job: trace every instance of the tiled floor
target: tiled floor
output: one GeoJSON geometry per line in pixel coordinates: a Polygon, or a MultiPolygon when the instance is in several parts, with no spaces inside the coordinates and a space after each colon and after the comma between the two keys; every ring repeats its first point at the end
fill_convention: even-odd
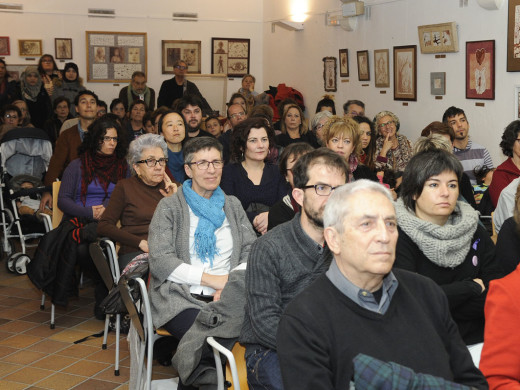
{"type": "MultiPolygon", "coordinates": [[[[80,344],[73,344],[74,341],[103,330],[104,322],[96,320],[93,316],[93,289],[88,287],[80,290],[80,299],[71,299],[67,309],[56,308],[56,329],[50,330],[50,302],[47,302],[45,310],[40,312],[41,293],[32,285],[27,276],[21,276],[8,273],[5,268],[4,261],[0,261],[0,389],[108,389],[128,389],[130,358],[125,334],[121,336],[120,349],[120,376],[114,376],[115,333],[109,332],[108,350],[101,350],[102,338],[92,338],[80,344]]],[[[166,379],[174,376],[172,367],[153,366],[153,379],[166,379]]]]}

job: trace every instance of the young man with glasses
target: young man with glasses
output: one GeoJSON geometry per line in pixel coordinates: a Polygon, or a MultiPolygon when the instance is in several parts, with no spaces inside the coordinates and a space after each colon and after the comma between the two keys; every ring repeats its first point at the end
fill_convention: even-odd
{"type": "Polygon", "coordinates": [[[333,254],[324,246],[323,225],[323,211],[330,194],[339,186],[345,184],[349,172],[345,159],[328,149],[320,148],[301,157],[292,169],[294,180],[293,198],[301,207],[301,211],[290,221],[278,226],[257,240],[252,246],[246,273],[246,312],[241,334],[240,341],[246,345],[246,359],[250,388],[275,389],[282,389],[281,377],[277,353],[276,335],[279,321],[284,310],[290,301],[329,267],[333,254]]]}
{"type": "Polygon", "coordinates": [[[202,102],[201,108],[203,112],[204,116],[211,115],[212,110],[208,103],[204,98],[197,87],[193,82],[188,81],[185,77],[187,73],[188,67],[187,63],[182,60],[177,60],[174,64],[174,72],[175,76],[171,79],[164,81],[161,86],[157,101],[157,107],[165,106],[169,108],[172,108],[173,103],[178,99],[188,95],[192,95],[198,97],[202,102]]]}

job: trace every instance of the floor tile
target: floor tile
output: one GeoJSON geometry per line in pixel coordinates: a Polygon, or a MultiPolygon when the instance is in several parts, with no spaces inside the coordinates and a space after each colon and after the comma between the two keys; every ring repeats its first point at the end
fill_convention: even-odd
{"type": "Polygon", "coordinates": [[[0,325],[0,331],[8,332],[13,333],[18,333],[16,334],[23,332],[36,326],[33,322],[28,322],[20,320],[15,320],[9,322],[2,325],[0,325]]]}
{"type": "Polygon", "coordinates": [[[17,382],[28,384],[34,384],[39,381],[53,374],[53,371],[41,369],[33,367],[23,367],[17,371],[10,374],[4,377],[4,379],[12,381],[17,382]]]}
{"type": "Polygon", "coordinates": [[[2,380],[0,380],[0,390],[20,390],[25,389],[27,388],[27,384],[25,384],[17,382],[2,380]]]}
{"type": "Polygon", "coordinates": [[[30,366],[37,367],[43,369],[51,370],[62,369],[71,365],[77,362],[77,359],[70,357],[52,354],[53,355],[45,355],[48,356],[35,362],[30,366]]]}
{"type": "Polygon", "coordinates": [[[68,347],[56,353],[56,354],[60,355],[73,357],[78,358],[86,358],[94,353],[98,352],[99,348],[91,346],[79,344],[75,344],[68,347]]]}
{"type": "Polygon", "coordinates": [[[45,340],[35,344],[29,347],[28,349],[42,352],[49,353],[49,354],[57,352],[67,347],[70,344],[62,342],[53,340],[45,339],[45,340]]]}
{"type": "Polygon", "coordinates": [[[129,369],[125,367],[120,367],[120,376],[115,376],[113,367],[109,367],[103,371],[93,377],[95,379],[109,381],[109,382],[122,383],[127,382],[129,379],[129,369]]]}
{"type": "Polygon", "coordinates": [[[24,367],[23,365],[7,363],[8,362],[0,362],[0,378],[1,378],[7,375],[24,367]]]}
{"type": "Polygon", "coordinates": [[[17,352],[3,358],[2,357],[2,361],[18,364],[24,365],[28,365],[47,356],[45,353],[27,350],[21,350],[17,352]]]}
{"type": "Polygon", "coordinates": [[[73,388],[73,390],[90,390],[94,389],[99,390],[112,390],[116,388],[118,388],[119,384],[111,382],[92,379],[89,379],[84,382],[80,384],[73,388]]]}
{"type": "Polygon", "coordinates": [[[67,390],[72,388],[80,383],[84,382],[88,378],[81,376],[73,375],[62,373],[56,373],[36,383],[36,385],[42,387],[50,389],[63,390],[67,390]]]}
{"type": "Polygon", "coordinates": [[[109,367],[110,365],[106,363],[82,360],[82,361],[76,363],[62,370],[62,372],[72,374],[86,376],[91,377],[105,369],[109,367]]]}
{"type": "Polygon", "coordinates": [[[26,348],[42,340],[42,338],[25,334],[21,334],[19,335],[13,335],[10,337],[0,341],[0,345],[8,346],[15,348],[26,348]]]}

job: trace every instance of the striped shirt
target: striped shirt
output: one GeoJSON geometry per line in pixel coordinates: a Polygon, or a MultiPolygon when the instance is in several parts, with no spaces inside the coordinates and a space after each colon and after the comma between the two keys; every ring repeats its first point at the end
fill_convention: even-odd
{"type": "Polygon", "coordinates": [[[491,157],[487,149],[483,146],[473,142],[470,138],[467,145],[465,149],[459,149],[455,147],[453,148],[455,156],[458,158],[462,165],[465,173],[467,174],[470,179],[472,186],[477,184],[473,169],[477,167],[487,166],[489,168],[493,168],[493,162],[491,157]]]}

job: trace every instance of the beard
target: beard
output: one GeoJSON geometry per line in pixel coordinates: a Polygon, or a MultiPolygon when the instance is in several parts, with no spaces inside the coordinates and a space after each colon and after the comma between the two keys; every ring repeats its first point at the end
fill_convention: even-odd
{"type": "Polygon", "coordinates": [[[305,214],[307,218],[315,227],[320,228],[324,228],[323,217],[324,206],[322,207],[318,210],[312,209],[304,200],[303,205],[303,210],[302,210],[305,214]]]}
{"type": "Polygon", "coordinates": [[[187,129],[189,133],[197,132],[200,128],[201,122],[198,122],[196,126],[194,127],[193,128],[189,121],[188,123],[187,121],[187,129]]]}

